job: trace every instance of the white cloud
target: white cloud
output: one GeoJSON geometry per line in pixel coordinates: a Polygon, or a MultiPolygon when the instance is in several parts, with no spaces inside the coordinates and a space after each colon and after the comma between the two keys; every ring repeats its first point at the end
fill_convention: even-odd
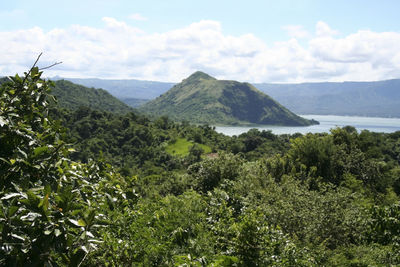
{"type": "Polygon", "coordinates": [[[305,28],[301,25],[285,25],[287,26],[283,26],[282,29],[285,30],[290,37],[301,39],[310,37],[310,35],[308,31],[304,29],[305,28]]]}
{"type": "Polygon", "coordinates": [[[130,19],[138,21],[147,21],[148,19],[140,14],[138,13],[133,13],[135,14],[131,14],[129,17],[130,19]]]}
{"type": "Polygon", "coordinates": [[[44,72],[48,76],[118,78],[130,78],[178,82],[198,69],[220,78],[254,82],[294,82],[317,81],[373,80],[400,78],[400,52],[398,48],[400,41],[400,33],[392,32],[379,33],[370,31],[360,31],[341,38],[334,37],[336,33],[326,23],[318,22],[315,36],[310,35],[307,47],[298,42],[299,35],[294,34],[292,39],[269,45],[252,34],[236,36],[224,34],[220,22],[206,20],[191,24],[186,27],[167,32],[150,34],[110,17],[103,18],[104,26],[96,28],[78,25],[47,31],[37,27],[29,29],[7,32],[0,32],[0,49],[7,52],[0,57],[0,75],[9,75],[26,71],[40,52],[44,52],[39,65],[45,66],[60,60],[64,63],[44,72]]]}
{"type": "Polygon", "coordinates": [[[317,36],[322,37],[327,37],[337,35],[339,32],[330,28],[329,25],[322,21],[318,21],[316,25],[316,32],[317,36]]]}

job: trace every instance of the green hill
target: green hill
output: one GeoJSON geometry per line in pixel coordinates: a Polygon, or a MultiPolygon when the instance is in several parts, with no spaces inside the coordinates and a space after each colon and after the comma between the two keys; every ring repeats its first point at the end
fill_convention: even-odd
{"type": "Polygon", "coordinates": [[[106,91],[102,89],[89,88],[84,86],[75,84],[69,81],[63,80],[59,80],[55,82],[55,86],[52,91],[52,94],[56,96],[58,100],[58,105],[61,107],[71,109],[75,109],[81,106],[86,106],[97,110],[113,112],[118,113],[126,113],[133,110],[129,106],[119,100],[106,91]]]}
{"type": "Polygon", "coordinates": [[[220,124],[236,125],[241,124],[287,125],[294,126],[303,126],[310,125],[317,122],[307,120],[296,115],[248,83],[242,83],[234,81],[228,81],[218,80],[202,72],[196,72],[189,77],[173,87],[166,93],[142,106],[139,110],[145,113],[157,116],[166,115],[175,120],[184,120],[195,123],[220,124]]]}
{"type": "MultiPolygon", "coordinates": [[[[289,109],[297,114],[339,115],[360,116],[385,117],[400,117],[400,79],[379,81],[367,82],[327,82],[294,84],[262,83],[252,83],[256,88],[268,95],[289,109]]],[[[131,106],[136,107],[143,103],[144,99],[154,99],[160,95],[166,92],[174,85],[173,83],[131,80],[80,79],[66,78],[67,80],[90,87],[103,88],[124,102],[131,106]],[[130,98],[143,99],[140,104],[130,98]]],[[[53,79],[60,79],[56,77],[53,79]]]]}

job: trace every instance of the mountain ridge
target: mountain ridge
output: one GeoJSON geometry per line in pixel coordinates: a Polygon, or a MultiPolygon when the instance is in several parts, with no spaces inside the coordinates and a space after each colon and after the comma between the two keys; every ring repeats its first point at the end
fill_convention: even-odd
{"type": "MultiPolygon", "coordinates": [[[[363,82],[345,81],[347,82],[319,82],[290,84],[268,83],[251,83],[261,91],[267,94],[292,111],[298,114],[337,115],[384,117],[400,117],[400,79],[390,79],[390,80],[363,82]]],[[[136,107],[140,104],[155,98],[169,90],[176,83],[169,83],[135,80],[111,80],[93,79],[96,81],[91,83],[91,79],[70,79],[90,87],[103,88],[121,100],[136,107]],[[130,98],[138,99],[135,101],[126,100],[130,98]]]]}
{"type": "Polygon", "coordinates": [[[196,123],[237,125],[252,124],[301,126],[310,125],[315,122],[309,121],[296,115],[248,83],[241,83],[236,81],[226,80],[218,80],[203,72],[197,71],[181,82],[177,84],[168,91],[157,98],[145,104],[138,109],[142,112],[156,116],[166,115],[176,120],[185,120],[196,123]]]}
{"type": "Polygon", "coordinates": [[[66,80],[59,80],[54,82],[54,88],[52,88],[52,94],[56,97],[58,101],[58,105],[63,108],[76,109],[82,106],[89,107],[96,110],[107,111],[117,113],[126,113],[134,110],[133,109],[113,96],[105,90],[101,89],[90,88],[80,85],[74,83],[66,80]]]}

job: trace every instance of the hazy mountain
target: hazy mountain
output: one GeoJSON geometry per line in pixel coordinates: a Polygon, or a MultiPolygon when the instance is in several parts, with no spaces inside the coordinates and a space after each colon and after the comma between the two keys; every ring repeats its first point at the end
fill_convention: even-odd
{"type": "Polygon", "coordinates": [[[55,81],[55,86],[52,91],[52,94],[56,96],[58,101],[58,106],[66,108],[73,109],[77,108],[81,106],[86,106],[98,110],[114,112],[119,113],[125,113],[131,111],[133,109],[113,96],[108,92],[102,89],[89,88],[81,85],[75,84],[69,81],[63,80],[55,81]]]}
{"type": "Polygon", "coordinates": [[[320,114],[373,116],[396,117],[400,117],[400,79],[372,82],[354,82],[332,83],[314,83],[292,84],[256,84],[257,88],[270,95],[282,104],[298,114],[320,114]]]}
{"type": "Polygon", "coordinates": [[[173,87],[169,91],[139,108],[140,111],[157,116],[166,115],[175,120],[185,120],[195,123],[222,124],[254,124],[287,125],[300,126],[313,124],[312,122],[296,115],[248,83],[242,83],[235,81],[226,81],[218,80],[202,72],[196,72],[189,77],[173,87]]]}
{"type": "MultiPolygon", "coordinates": [[[[130,79],[124,80],[113,80],[92,78],[86,79],[82,78],[66,78],[66,80],[89,87],[101,88],[106,90],[116,97],[120,99],[128,98],[143,99],[147,100],[156,98],[157,97],[171,88],[175,83],[158,82],[152,81],[146,81],[130,79]]],[[[59,77],[55,77],[54,80],[60,79],[59,77]]]]}
{"type": "MultiPolygon", "coordinates": [[[[267,94],[297,114],[317,114],[348,115],[373,116],[394,117],[400,117],[400,79],[372,82],[352,82],[334,83],[330,82],[320,83],[284,84],[276,84],[262,83],[254,84],[255,87],[267,94]]],[[[77,83],[92,87],[103,88],[126,103],[135,106],[139,105],[150,99],[153,99],[164,93],[174,85],[173,83],[156,82],[135,80],[114,80],[92,79],[67,79],[77,83]],[[138,100],[126,100],[130,98],[134,98],[138,100]]]]}
{"type": "Polygon", "coordinates": [[[136,108],[146,103],[151,100],[145,99],[129,98],[120,98],[120,100],[126,104],[131,107],[136,108]]]}

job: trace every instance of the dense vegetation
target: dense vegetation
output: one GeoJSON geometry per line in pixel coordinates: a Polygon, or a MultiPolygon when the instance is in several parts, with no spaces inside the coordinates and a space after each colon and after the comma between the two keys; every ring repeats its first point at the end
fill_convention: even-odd
{"type": "Polygon", "coordinates": [[[218,80],[202,72],[196,72],[172,88],[164,94],[140,107],[140,110],[145,113],[158,116],[167,115],[173,119],[178,121],[187,120],[195,123],[224,124],[251,124],[284,125],[301,126],[310,125],[317,122],[304,119],[291,112],[268,96],[264,94],[248,83],[241,83],[234,81],[224,81],[218,80]]]}
{"type": "Polygon", "coordinates": [[[93,266],[270,266],[387,266],[400,264],[400,132],[387,134],[364,131],[359,133],[352,127],[333,129],[330,134],[286,135],[275,136],[272,132],[253,130],[236,137],[229,137],[216,133],[210,126],[197,126],[174,122],[165,117],[152,120],[136,113],[117,114],[83,107],[72,110],[48,107],[50,83],[40,79],[41,74],[35,66],[22,77],[16,76],[0,86],[0,264],[6,266],[44,265],[93,266]]]}

